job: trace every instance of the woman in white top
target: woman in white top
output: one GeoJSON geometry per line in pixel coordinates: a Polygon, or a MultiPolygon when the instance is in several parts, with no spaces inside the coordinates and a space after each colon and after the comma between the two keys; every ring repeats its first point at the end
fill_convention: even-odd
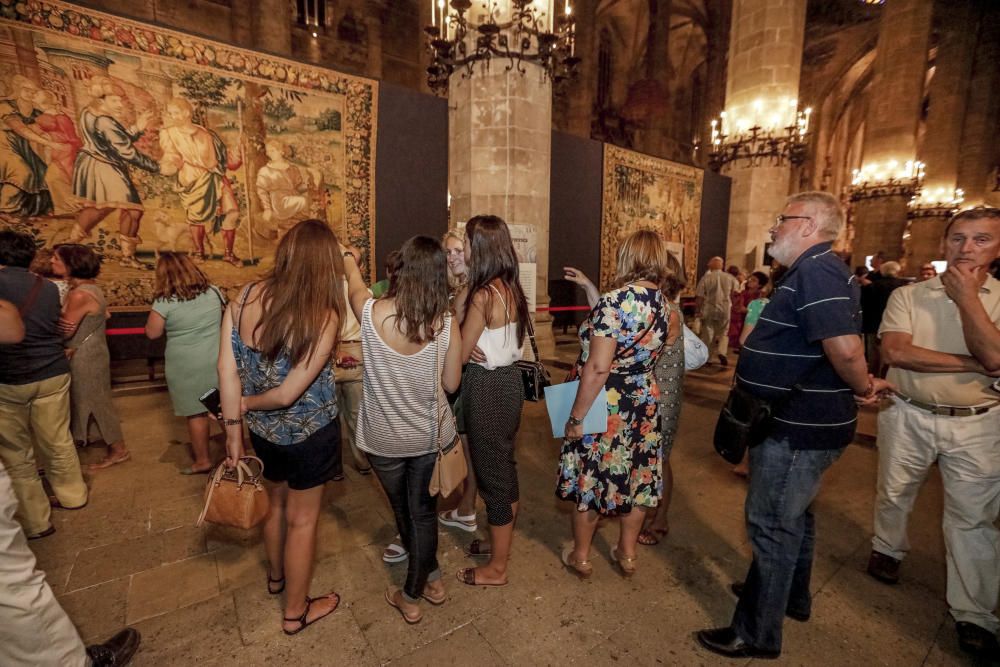
{"type": "Polygon", "coordinates": [[[351,252],[344,253],[351,307],[361,324],[363,355],[363,397],[357,423],[357,445],[367,456],[389,498],[403,546],[409,553],[407,578],[403,589],[391,588],[385,592],[386,602],[398,610],[408,624],[418,623],[423,616],[419,604],[421,597],[436,605],[445,602],[445,592],[436,556],[438,535],[435,499],[428,490],[440,443],[452,442],[457,433],[443,391],[456,391],[461,379],[461,335],[450,314],[445,254],[439,242],[425,235],[410,238],[401,248],[401,264],[386,295],[377,301],[370,296],[351,252]]]}
{"type": "Polygon", "coordinates": [[[523,387],[520,370],[513,364],[521,358],[521,346],[529,316],[527,303],[519,282],[518,262],[506,222],[495,216],[475,216],[467,223],[465,253],[468,270],[468,286],[455,298],[462,324],[462,361],[469,362],[462,379],[462,397],[464,417],[474,471],[486,509],[490,532],[489,544],[475,539],[466,550],[469,555],[489,558],[488,563],[479,567],[462,569],[457,572],[458,579],[469,585],[506,585],[507,567],[519,498],[514,445],[519,426],[523,399],[523,387]],[[472,355],[477,346],[482,354],[472,355]]]}

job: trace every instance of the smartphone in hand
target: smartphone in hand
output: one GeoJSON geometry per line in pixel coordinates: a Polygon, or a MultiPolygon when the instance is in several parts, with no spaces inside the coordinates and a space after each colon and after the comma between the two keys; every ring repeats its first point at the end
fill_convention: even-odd
{"type": "Polygon", "coordinates": [[[218,388],[213,388],[198,398],[199,400],[206,408],[210,414],[221,417],[221,396],[218,388]]]}

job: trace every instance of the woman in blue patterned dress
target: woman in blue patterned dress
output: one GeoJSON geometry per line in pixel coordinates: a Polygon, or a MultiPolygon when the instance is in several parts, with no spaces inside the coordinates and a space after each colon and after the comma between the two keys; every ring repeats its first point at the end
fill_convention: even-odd
{"type": "Polygon", "coordinates": [[[657,506],[662,492],[662,464],[660,430],[656,426],[658,390],[652,371],[667,337],[668,323],[660,286],[668,272],[666,245],[659,233],[641,229],[627,238],[618,250],[615,288],[599,297],[587,320],[580,326],[581,354],[575,366],[581,380],[565,431],[557,495],[576,504],[572,521],[574,544],[563,549],[562,563],[583,578],[592,574],[589,551],[600,516],[621,516],[619,540],[611,555],[625,576],[635,573],[636,545],[647,511],[657,506]],[[607,432],[597,434],[583,434],[582,419],[603,387],[607,390],[608,412],[607,432]]]}
{"type": "Polygon", "coordinates": [[[287,587],[282,628],[286,634],[295,634],[336,610],[341,598],[334,592],[314,599],[308,596],[315,552],[316,532],[324,486],[335,474],[341,447],[332,360],[344,310],[344,265],[338,241],[332,230],[320,220],[304,220],[291,229],[277,247],[274,268],[262,281],[246,286],[224,314],[218,368],[229,467],[243,454],[242,422],[245,415],[256,455],[262,460],[271,508],[262,529],[269,563],[267,588],[270,594],[280,594],[287,587]]]}

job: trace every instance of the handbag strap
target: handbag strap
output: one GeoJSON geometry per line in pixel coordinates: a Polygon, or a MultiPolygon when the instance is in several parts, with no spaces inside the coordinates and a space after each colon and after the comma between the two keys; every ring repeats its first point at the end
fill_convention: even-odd
{"type": "Polygon", "coordinates": [[[541,360],[536,341],[532,319],[529,315],[525,323],[530,344],[535,361],[541,363],[541,360]]]}
{"type": "Polygon", "coordinates": [[[444,416],[440,406],[440,397],[442,392],[441,385],[441,375],[443,368],[440,362],[440,352],[442,335],[444,331],[444,326],[442,326],[442,330],[435,338],[435,362],[433,372],[435,380],[434,383],[434,395],[433,406],[437,428],[436,433],[436,445],[439,452],[443,450],[442,439],[444,420],[444,416]]]}

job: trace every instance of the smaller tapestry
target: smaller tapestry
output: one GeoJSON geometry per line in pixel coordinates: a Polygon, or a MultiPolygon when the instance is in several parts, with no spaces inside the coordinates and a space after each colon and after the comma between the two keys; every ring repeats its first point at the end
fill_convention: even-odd
{"type": "Polygon", "coordinates": [[[662,234],[667,242],[674,270],[687,282],[687,291],[692,290],[696,279],[703,175],[700,169],[605,144],[604,149],[600,284],[602,291],[608,289],[615,276],[616,254],[621,242],[631,233],[640,229],[654,229],[662,234]]]}

